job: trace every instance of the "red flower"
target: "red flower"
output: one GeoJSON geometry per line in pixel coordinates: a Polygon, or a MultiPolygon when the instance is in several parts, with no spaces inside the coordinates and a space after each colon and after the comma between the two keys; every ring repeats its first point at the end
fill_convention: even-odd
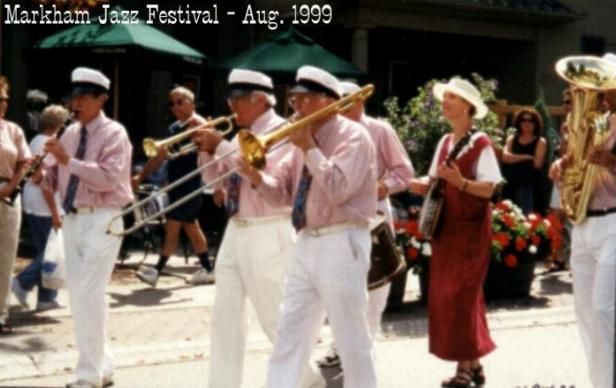
{"type": "Polygon", "coordinates": [[[510,239],[509,235],[507,233],[499,232],[501,233],[497,233],[493,236],[493,240],[494,240],[499,243],[499,244],[501,248],[506,248],[504,247],[508,246],[510,239]]]}
{"type": "Polygon", "coordinates": [[[413,221],[415,220],[407,222],[404,226],[404,228],[406,232],[409,236],[413,236],[417,235],[418,231],[418,225],[417,221],[413,221]]]}
{"type": "Polygon", "coordinates": [[[524,250],[526,248],[527,244],[526,240],[519,236],[517,236],[515,241],[516,247],[517,250],[520,251],[524,250]]]}
{"type": "Polygon", "coordinates": [[[412,247],[409,247],[407,250],[407,258],[408,256],[411,260],[415,260],[418,257],[419,253],[420,252],[416,249],[412,247]]]}
{"type": "Polygon", "coordinates": [[[515,220],[514,219],[511,215],[507,214],[504,214],[503,217],[503,222],[508,228],[512,228],[515,224],[515,220]]]}
{"type": "Polygon", "coordinates": [[[400,230],[401,226],[400,222],[396,220],[395,222],[394,220],[394,230],[396,231],[400,230]]]}
{"type": "Polygon", "coordinates": [[[500,203],[496,204],[496,208],[504,212],[506,212],[510,211],[510,209],[508,205],[507,205],[503,202],[498,202],[500,203]]]}
{"type": "Polygon", "coordinates": [[[541,240],[539,236],[535,234],[533,234],[530,238],[532,244],[536,246],[538,246],[540,244],[541,240]]]}
{"type": "Polygon", "coordinates": [[[563,226],[558,217],[555,213],[550,213],[546,218],[550,223],[553,228],[557,231],[561,231],[563,228],[563,226]]]}
{"type": "Polygon", "coordinates": [[[513,268],[517,267],[518,263],[518,258],[514,255],[512,254],[508,254],[504,259],[504,264],[508,267],[513,268]]]}

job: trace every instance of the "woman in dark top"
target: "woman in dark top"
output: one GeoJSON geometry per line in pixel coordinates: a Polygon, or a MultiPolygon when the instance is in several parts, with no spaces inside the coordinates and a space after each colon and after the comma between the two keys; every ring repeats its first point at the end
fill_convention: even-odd
{"type": "Polygon", "coordinates": [[[513,125],[516,129],[515,134],[508,137],[503,154],[503,172],[507,182],[504,192],[504,196],[510,199],[522,209],[525,215],[534,212],[545,213],[546,205],[541,183],[544,178],[542,170],[545,160],[547,142],[542,136],[543,125],[541,117],[537,111],[531,108],[523,108],[514,115],[513,125]]]}

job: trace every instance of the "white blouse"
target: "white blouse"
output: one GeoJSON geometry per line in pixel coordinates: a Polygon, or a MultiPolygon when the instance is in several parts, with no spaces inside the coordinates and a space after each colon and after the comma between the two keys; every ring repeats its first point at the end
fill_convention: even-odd
{"type": "MultiPolygon", "coordinates": [[[[501,182],[503,179],[496,156],[492,147],[485,147],[481,152],[478,161],[474,167],[474,171],[477,181],[484,182],[490,182],[494,184],[501,182]]],[[[437,178],[437,164],[441,150],[444,144],[444,140],[449,134],[442,137],[439,142],[429,170],[429,176],[433,178],[437,178]]],[[[488,137],[485,133],[477,131],[472,135],[468,144],[464,146],[457,156],[458,159],[471,149],[476,141],[482,137],[488,137]]],[[[453,141],[450,141],[447,150],[446,149],[448,155],[450,153],[454,145],[453,141]]]]}

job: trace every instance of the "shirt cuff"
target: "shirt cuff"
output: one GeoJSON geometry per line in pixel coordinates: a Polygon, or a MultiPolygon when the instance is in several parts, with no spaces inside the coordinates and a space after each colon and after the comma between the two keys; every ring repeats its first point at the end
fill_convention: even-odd
{"type": "Polygon", "coordinates": [[[230,142],[226,140],[222,140],[217,147],[215,151],[214,156],[217,158],[219,158],[225,154],[233,150],[233,146],[230,142]]]}
{"type": "Polygon", "coordinates": [[[81,166],[83,162],[75,158],[71,157],[69,160],[69,162],[67,164],[68,171],[72,174],[77,175],[76,173],[81,166]]]}

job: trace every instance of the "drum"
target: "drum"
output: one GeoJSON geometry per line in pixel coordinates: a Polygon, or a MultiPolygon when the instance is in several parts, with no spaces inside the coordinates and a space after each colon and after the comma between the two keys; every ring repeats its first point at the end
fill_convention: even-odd
{"type": "MultiPolygon", "coordinates": [[[[140,222],[151,215],[155,214],[167,207],[169,203],[168,194],[166,193],[161,193],[139,207],[135,209],[134,215],[137,222],[140,222]]],[[[138,190],[135,193],[135,202],[142,200],[148,197],[158,189],[155,185],[144,184],[139,186],[138,190]]],[[[163,224],[165,220],[164,214],[147,223],[148,225],[155,224],[163,224]]]]}
{"type": "Polygon", "coordinates": [[[402,255],[397,248],[393,234],[387,222],[384,217],[380,217],[375,221],[371,227],[371,236],[372,240],[371,255],[371,264],[368,276],[368,289],[371,290],[384,286],[394,278],[406,270],[406,263],[402,255]]]}

